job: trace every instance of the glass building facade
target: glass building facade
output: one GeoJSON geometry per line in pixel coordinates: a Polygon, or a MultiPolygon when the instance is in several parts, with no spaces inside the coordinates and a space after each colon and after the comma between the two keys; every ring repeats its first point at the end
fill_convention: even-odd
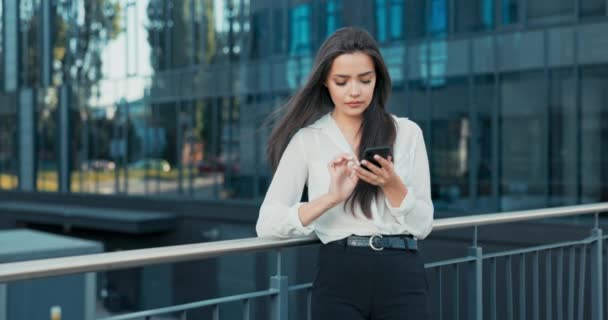
{"type": "Polygon", "coordinates": [[[282,1],[260,0],[89,0],[0,0],[0,189],[183,198],[199,200],[262,200],[270,178],[264,147],[271,130],[263,125],[266,116],[283,102],[306,79],[316,51],[325,38],[339,27],[355,25],[365,28],[378,40],[394,83],[388,110],[396,115],[409,117],[423,128],[429,156],[433,197],[439,214],[465,214],[608,201],[608,0],[298,0],[282,1]]]}

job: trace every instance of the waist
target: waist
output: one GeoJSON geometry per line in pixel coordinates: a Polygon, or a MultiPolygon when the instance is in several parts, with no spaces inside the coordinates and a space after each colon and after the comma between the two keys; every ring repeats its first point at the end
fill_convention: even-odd
{"type": "Polygon", "coordinates": [[[368,247],[376,251],[381,251],[385,249],[400,250],[418,250],[417,241],[410,235],[384,235],[376,234],[369,236],[350,236],[346,238],[330,242],[326,245],[361,247],[368,247]]]}

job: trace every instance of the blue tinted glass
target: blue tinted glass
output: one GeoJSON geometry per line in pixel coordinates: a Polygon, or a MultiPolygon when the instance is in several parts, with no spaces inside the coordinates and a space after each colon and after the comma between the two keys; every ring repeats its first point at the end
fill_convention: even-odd
{"type": "Polygon", "coordinates": [[[310,34],[310,21],[311,9],[310,4],[302,4],[291,9],[290,20],[290,54],[307,54],[310,50],[310,43],[311,39],[310,34]]]}
{"type": "Polygon", "coordinates": [[[392,0],[390,7],[390,33],[391,39],[401,39],[403,34],[403,0],[392,0]]]}
{"type": "Polygon", "coordinates": [[[447,5],[446,0],[431,0],[431,8],[429,24],[429,31],[431,35],[444,35],[447,30],[447,5]]]}
{"type": "Polygon", "coordinates": [[[493,4],[493,0],[482,0],[481,7],[482,16],[481,17],[482,23],[485,28],[486,29],[491,28],[493,24],[493,17],[494,17],[493,13],[494,9],[493,4]]]}
{"type": "Polygon", "coordinates": [[[386,5],[386,0],[376,0],[375,10],[376,12],[376,29],[377,27],[376,37],[379,42],[383,42],[387,40],[387,35],[386,24],[387,20],[386,5]]]}

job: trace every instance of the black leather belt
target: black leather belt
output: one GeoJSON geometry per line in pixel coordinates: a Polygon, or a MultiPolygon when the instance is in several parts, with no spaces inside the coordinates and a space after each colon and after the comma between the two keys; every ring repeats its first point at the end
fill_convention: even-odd
{"type": "Polygon", "coordinates": [[[416,250],[417,250],[417,240],[410,236],[400,235],[395,235],[385,236],[377,234],[370,236],[350,236],[344,239],[331,242],[333,244],[345,246],[364,247],[369,247],[374,250],[379,251],[386,249],[416,250]]]}

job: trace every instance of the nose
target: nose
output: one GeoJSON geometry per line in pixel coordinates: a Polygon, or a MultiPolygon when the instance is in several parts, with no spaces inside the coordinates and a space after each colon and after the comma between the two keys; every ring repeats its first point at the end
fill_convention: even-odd
{"type": "Polygon", "coordinates": [[[357,97],[361,94],[359,86],[355,83],[354,82],[351,86],[349,94],[352,97],[357,97]]]}

